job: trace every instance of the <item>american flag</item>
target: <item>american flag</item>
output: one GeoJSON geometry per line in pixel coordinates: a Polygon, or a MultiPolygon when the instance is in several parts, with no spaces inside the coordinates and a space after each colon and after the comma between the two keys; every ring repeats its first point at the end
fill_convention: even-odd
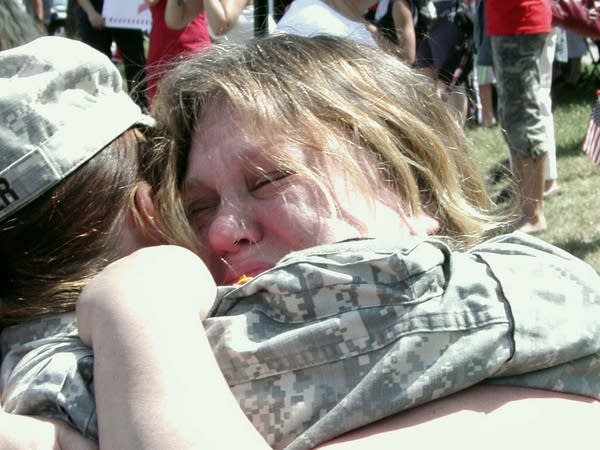
{"type": "Polygon", "coordinates": [[[586,134],[583,145],[583,151],[591,157],[595,164],[600,166],[600,90],[596,90],[597,99],[593,107],[591,116],[586,134]]]}

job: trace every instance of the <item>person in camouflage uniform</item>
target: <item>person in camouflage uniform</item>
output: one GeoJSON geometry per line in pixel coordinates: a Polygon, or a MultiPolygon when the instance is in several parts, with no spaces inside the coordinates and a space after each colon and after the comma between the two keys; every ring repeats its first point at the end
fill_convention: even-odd
{"type": "MultiPolygon", "coordinates": [[[[78,311],[79,327],[68,307],[61,315],[46,315],[5,328],[2,334],[2,385],[4,410],[63,419],[88,436],[125,448],[131,434],[147,443],[191,426],[200,442],[210,430],[216,405],[210,402],[214,379],[206,378],[212,353],[244,414],[269,446],[276,448],[310,448],[355,428],[483,382],[549,389],[599,398],[600,279],[592,267],[548,244],[520,233],[484,239],[491,223],[483,185],[466,158],[464,136],[451,117],[425,82],[396,59],[340,38],[277,36],[214,52],[186,62],[164,80],[154,111],[164,140],[148,167],[148,178],[154,185],[158,221],[168,241],[195,249],[204,262],[172,245],[138,251],[107,268],[86,287],[78,311]],[[270,218],[279,226],[294,215],[293,190],[308,186],[314,190],[299,217],[313,218],[290,231],[303,238],[281,256],[268,247],[267,234],[255,234],[257,216],[260,206],[247,210],[222,188],[252,189],[254,200],[275,199],[270,218]],[[245,271],[234,255],[245,250],[248,257],[265,258],[272,267],[245,271]],[[157,416],[176,414],[176,409],[192,413],[194,423],[173,421],[156,433],[157,416]],[[216,236],[229,238],[230,251],[215,253],[216,236]],[[146,364],[114,364],[124,345],[129,358],[146,364]],[[203,197],[218,187],[221,207],[203,197]],[[199,328],[194,310],[210,309],[199,328]],[[191,190],[190,177],[205,183],[198,193],[191,190]],[[237,275],[251,275],[244,284],[230,285],[237,275]],[[235,220],[217,222],[224,210],[235,220]],[[178,340],[187,329],[198,338],[178,340]],[[385,215],[383,224],[372,217],[375,211],[385,215]],[[276,216],[283,204],[290,216],[276,216]],[[112,415],[125,421],[111,424],[112,415]],[[288,141],[305,145],[300,150],[288,141]],[[173,298],[176,308],[164,303],[173,298]],[[429,127],[440,120],[440,129],[429,127]]],[[[220,429],[230,431],[236,419],[230,418],[220,429]]]]}
{"type": "MultiPolygon", "coordinates": [[[[138,159],[145,140],[141,130],[153,123],[122,89],[123,81],[117,70],[106,57],[77,41],[43,37],[23,46],[3,51],[0,55],[0,249],[2,256],[2,281],[0,289],[0,327],[29,320],[35,317],[73,310],[77,295],[87,280],[113,260],[125,254],[128,246],[149,245],[151,241],[135,230],[128,234],[123,231],[123,224],[128,222],[136,187],[143,179],[138,159]]],[[[0,420],[0,447],[53,448],[53,444],[82,449],[93,445],[68,429],[52,422],[3,414],[0,420]]]]}

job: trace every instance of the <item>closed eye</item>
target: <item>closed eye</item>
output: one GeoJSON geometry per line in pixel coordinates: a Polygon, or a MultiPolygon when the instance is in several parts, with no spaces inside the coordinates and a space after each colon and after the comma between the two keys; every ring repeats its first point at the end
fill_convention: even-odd
{"type": "Polygon", "coordinates": [[[218,201],[194,201],[189,203],[186,207],[186,214],[189,219],[195,227],[201,227],[209,223],[211,217],[215,210],[218,206],[218,201]]]}
{"type": "Polygon", "coordinates": [[[250,189],[253,192],[262,191],[271,188],[276,189],[280,187],[280,183],[276,183],[281,181],[294,174],[294,172],[287,170],[278,170],[276,171],[270,172],[263,175],[258,179],[253,184],[250,189]]]}

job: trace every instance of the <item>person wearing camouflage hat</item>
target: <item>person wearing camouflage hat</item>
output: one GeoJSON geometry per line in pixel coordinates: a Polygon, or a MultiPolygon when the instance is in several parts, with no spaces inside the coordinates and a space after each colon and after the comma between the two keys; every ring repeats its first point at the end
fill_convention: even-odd
{"type": "MultiPolygon", "coordinates": [[[[156,104],[156,117],[167,146],[156,150],[149,172],[162,174],[161,183],[153,185],[160,222],[171,237],[200,252],[206,266],[190,253],[174,246],[159,246],[133,253],[104,270],[86,286],[75,314],[47,315],[6,328],[2,335],[2,381],[4,410],[24,414],[40,414],[62,420],[108,447],[183,448],[165,445],[174,436],[184,436],[186,447],[208,443],[222,447],[239,437],[245,446],[301,449],[314,447],[342,433],[482,383],[538,388],[599,398],[600,276],[584,262],[540,240],[519,233],[485,239],[484,202],[475,194],[476,174],[461,165],[463,153],[445,146],[462,142],[459,126],[442,122],[444,141],[430,125],[433,118],[451,117],[421,77],[392,57],[339,38],[276,36],[196,57],[167,76],[156,104]],[[226,381],[240,408],[260,435],[236,427],[245,417],[221,415],[233,397],[215,395],[226,381]],[[400,175],[405,183],[384,184],[378,177],[400,175]],[[177,123],[188,135],[170,134],[166,123],[177,123]],[[363,128],[338,127],[360,115],[363,128]],[[442,160],[447,174],[424,169],[442,160]],[[195,312],[210,309],[201,327],[195,312]],[[415,163],[400,171],[403,157],[415,163]],[[367,129],[377,124],[384,137],[367,129]],[[215,362],[224,376],[214,378],[215,362]],[[392,154],[383,147],[401,144],[392,154]],[[365,175],[362,185],[352,176],[365,175]],[[370,138],[383,148],[368,146],[370,138]],[[382,152],[371,160],[368,151],[382,152]],[[381,116],[382,108],[396,115],[381,116]]],[[[468,437],[469,421],[455,433],[468,437]]]]}
{"type": "Polygon", "coordinates": [[[3,194],[0,205],[0,220],[5,220],[63,180],[121,134],[134,125],[151,125],[152,119],[141,112],[122,89],[122,81],[118,72],[105,65],[105,60],[76,41],[58,38],[42,38],[29,45],[2,53],[0,76],[2,95],[0,107],[2,153],[0,157],[0,176],[3,194]]]}
{"type": "MultiPolygon", "coordinates": [[[[0,52],[0,244],[2,280],[0,287],[0,327],[45,315],[73,310],[79,290],[97,272],[130,249],[150,242],[130,218],[136,190],[143,179],[137,158],[146,141],[141,131],[154,123],[122,90],[123,81],[118,71],[106,57],[77,41],[55,37],[43,37],[24,45],[0,52]]],[[[68,429],[52,428],[49,422],[36,423],[30,418],[24,424],[2,417],[3,429],[3,439],[10,439],[10,433],[15,432],[24,445],[46,437],[70,445],[79,441],[68,429]],[[18,434],[20,429],[30,430],[23,435],[18,434]],[[56,430],[54,437],[48,430],[56,430]],[[35,429],[41,433],[32,436],[35,429]]],[[[17,444],[3,440],[0,445],[5,449],[17,444]]]]}

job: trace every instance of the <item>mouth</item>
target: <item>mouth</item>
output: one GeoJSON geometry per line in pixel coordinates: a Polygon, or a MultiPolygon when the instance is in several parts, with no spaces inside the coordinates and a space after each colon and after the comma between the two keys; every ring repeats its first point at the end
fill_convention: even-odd
{"type": "Polygon", "coordinates": [[[273,267],[273,265],[261,264],[254,265],[250,265],[235,267],[229,267],[226,271],[222,284],[223,285],[243,284],[258,275],[273,267]]]}

